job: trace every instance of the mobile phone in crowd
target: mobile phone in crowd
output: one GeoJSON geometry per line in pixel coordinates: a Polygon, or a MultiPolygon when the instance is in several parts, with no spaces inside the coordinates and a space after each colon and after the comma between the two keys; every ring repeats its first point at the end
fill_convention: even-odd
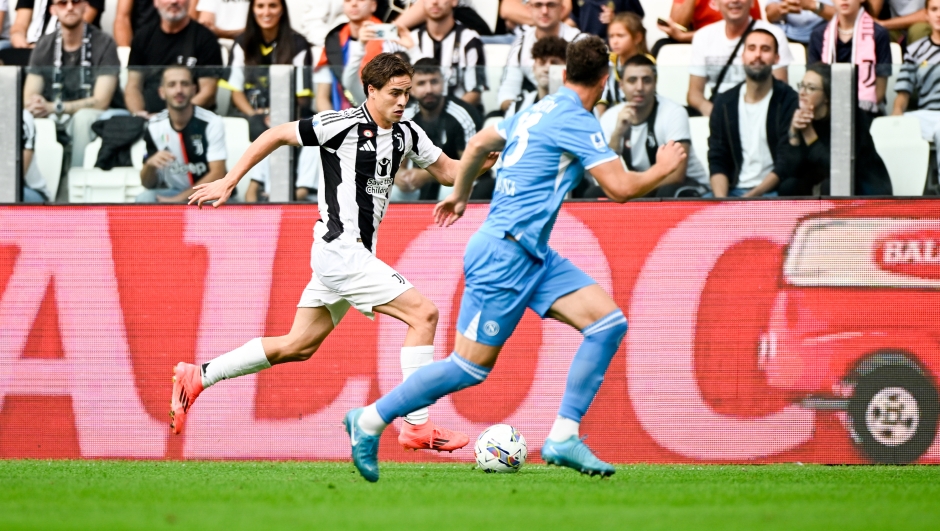
{"type": "MultiPolygon", "coordinates": [[[[668,27],[670,26],[670,23],[664,19],[660,18],[657,18],[657,24],[661,26],[668,27]]],[[[683,26],[679,24],[675,23],[673,23],[678,29],[684,32],[688,32],[689,30],[683,26]]]]}
{"type": "Polygon", "coordinates": [[[396,40],[399,38],[397,25],[393,24],[384,23],[382,24],[374,24],[372,27],[375,33],[376,39],[381,40],[396,40]]]}

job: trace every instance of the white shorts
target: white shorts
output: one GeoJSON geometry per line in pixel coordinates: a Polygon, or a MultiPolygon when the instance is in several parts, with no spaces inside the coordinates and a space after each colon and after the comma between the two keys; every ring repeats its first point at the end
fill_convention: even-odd
{"type": "Polygon", "coordinates": [[[374,319],[373,307],[390,302],[412,287],[411,283],[395,270],[376,257],[360,243],[344,241],[337,239],[328,243],[317,237],[311,251],[311,266],[314,272],[310,281],[303,292],[298,307],[317,307],[326,306],[336,326],[351,306],[369,318],[374,319]]]}

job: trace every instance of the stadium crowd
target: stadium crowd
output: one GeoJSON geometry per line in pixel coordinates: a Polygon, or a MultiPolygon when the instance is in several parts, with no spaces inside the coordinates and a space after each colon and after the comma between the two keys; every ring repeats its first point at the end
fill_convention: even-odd
{"type": "MultiPolygon", "coordinates": [[[[940,0],[767,0],[763,11],[756,0],[673,0],[668,16],[655,22],[663,37],[653,44],[646,39],[650,6],[659,0],[226,0],[0,0],[0,61],[27,67],[23,91],[24,201],[65,201],[69,168],[132,166],[131,145],[144,139],[138,201],[183,202],[192,186],[225,176],[226,136],[219,114],[246,119],[251,141],[271,126],[268,66],[279,64],[297,66],[294,116],[301,119],[326,110],[351,108],[364,102],[360,69],[379,52],[395,52],[415,66],[411,106],[407,112],[450,157],[459,158],[471,136],[493,120],[514,115],[549,94],[551,66],[564,64],[566,46],[587,33],[608,41],[611,75],[595,111],[610,144],[630,169],[643,170],[655,163],[656,147],[674,139],[688,151],[688,160],[651,197],[796,196],[829,193],[831,63],[856,65],[855,194],[892,195],[892,183],[869,130],[878,116],[907,115],[917,118],[923,139],[936,145],[940,138],[940,0]],[[52,119],[65,152],[60,193],[52,197],[33,157],[37,119],[52,119]],[[688,87],[685,101],[670,99],[657,90],[660,76],[659,53],[673,45],[688,46],[688,87]],[[486,44],[511,45],[499,79],[487,65],[486,44]],[[695,154],[690,118],[708,122],[708,141],[695,154]],[[905,50],[900,71],[893,79],[891,43],[905,50]],[[494,28],[476,9],[484,4],[499,11],[494,28]],[[94,164],[85,160],[86,147],[98,137],[102,141],[94,164]],[[807,64],[802,79],[790,79],[792,64],[807,64]],[[893,82],[893,104],[888,109],[889,79],[893,82]],[[105,9],[116,9],[112,17],[101,17],[105,9]]],[[[421,169],[402,167],[391,200],[436,200],[450,193],[421,169]]],[[[319,151],[302,147],[296,158],[295,199],[316,201],[319,151]]],[[[269,174],[264,164],[253,172],[242,201],[265,201],[269,174]]],[[[573,198],[603,197],[603,192],[587,176],[573,198]]],[[[485,176],[478,181],[472,197],[491,198],[494,180],[485,176]]]]}

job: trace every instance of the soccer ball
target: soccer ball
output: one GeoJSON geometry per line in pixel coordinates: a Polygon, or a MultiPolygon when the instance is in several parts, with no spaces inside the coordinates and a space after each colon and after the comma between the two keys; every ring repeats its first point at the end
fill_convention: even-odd
{"type": "Polygon", "coordinates": [[[510,473],[518,471],[524,463],[527,457],[527,447],[525,439],[515,428],[506,424],[496,424],[483,431],[477,439],[474,449],[476,460],[480,468],[486,473],[510,473]]]}

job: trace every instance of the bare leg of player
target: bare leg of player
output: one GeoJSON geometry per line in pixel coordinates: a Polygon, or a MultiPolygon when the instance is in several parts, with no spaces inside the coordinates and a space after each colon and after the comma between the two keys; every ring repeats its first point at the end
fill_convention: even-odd
{"type": "MultiPolygon", "coordinates": [[[[434,362],[434,340],[438,319],[438,311],[435,305],[416,289],[411,288],[388,303],[374,307],[373,311],[393,317],[407,324],[408,329],[401,352],[401,365],[404,381],[421,368],[434,362]]],[[[424,407],[405,415],[398,441],[407,450],[430,449],[440,451],[452,451],[463,447],[470,441],[465,434],[440,427],[429,421],[428,407],[424,407]]]]}
{"type": "Polygon", "coordinates": [[[201,366],[181,362],[174,368],[173,393],[170,412],[172,433],[181,434],[185,421],[185,417],[195,400],[204,389],[222,380],[254,373],[277,364],[310,359],[334,327],[333,319],[327,307],[310,308],[298,308],[290,331],[287,335],[276,337],[255,338],[239,348],[220,356],[201,366]]]}

